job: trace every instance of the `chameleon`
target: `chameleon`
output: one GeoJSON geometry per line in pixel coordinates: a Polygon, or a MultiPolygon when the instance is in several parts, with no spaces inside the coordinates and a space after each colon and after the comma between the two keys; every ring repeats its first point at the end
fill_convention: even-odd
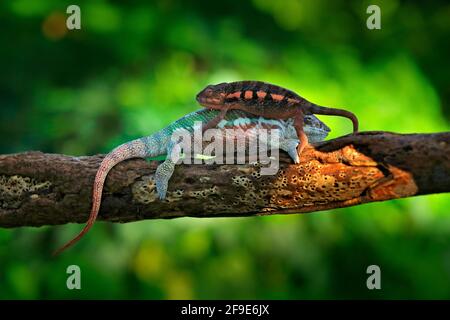
{"type": "Polygon", "coordinates": [[[196,99],[199,104],[206,108],[220,111],[218,115],[203,127],[204,130],[214,127],[223,119],[229,110],[242,110],[255,115],[273,119],[283,119],[294,118],[294,126],[300,141],[297,151],[299,156],[308,143],[308,137],[304,129],[304,117],[309,114],[334,115],[345,117],[351,120],[353,125],[353,132],[357,132],[359,126],[357,117],[352,113],[346,110],[331,108],[317,105],[303,98],[294,92],[276,85],[260,81],[236,81],[238,82],[222,83],[214,85],[209,85],[196,95],[196,99]]]}
{"type": "MultiPolygon", "coordinates": [[[[227,143],[232,139],[236,140],[244,138],[245,143],[244,147],[246,152],[249,156],[254,156],[257,150],[250,150],[249,145],[253,142],[257,142],[260,149],[264,148],[273,149],[278,148],[288,153],[295,164],[300,162],[297,150],[299,142],[293,123],[294,119],[278,120],[273,120],[253,115],[240,110],[232,110],[226,116],[217,126],[217,130],[221,132],[223,142],[227,143]],[[278,129],[280,134],[278,141],[260,137],[258,129],[267,129],[270,133],[272,129],[278,129]],[[233,129],[233,134],[230,136],[226,136],[226,129],[233,129]]],[[[173,173],[176,163],[172,160],[173,153],[176,149],[176,142],[171,141],[167,149],[167,154],[172,156],[167,156],[164,162],[159,165],[155,173],[156,188],[160,199],[164,199],[167,190],[168,182],[173,173]]],[[[304,119],[305,130],[311,142],[318,142],[324,140],[330,131],[328,127],[316,117],[312,115],[307,115],[304,119]]],[[[210,119],[216,117],[219,111],[214,110],[204,109],[193,113],[204,113],[214,111],[214,115],[211,114],[210,119]]],[[[202,155],[188,154],[192,158],[201,158],[202,155]]],[[[181,151],[178,148],[175,158],[179,159],[181,151]]],[[[194,127],[187,127],[187,131],[191,133],[194,131],[194,127]]],[[[185,117],[190,117],[190,114],[185,117]]]]}
{"type": "MultiPolygon", "coordinates": [[[[177,144],[172,138],[173,133],[179,130],[186,130],[190,133],[194,132],[194,124],[199,121],[204,125],[218,116],[219,110],[202,109],[190,113],[175,121],[154,134],[133,140],[120,145],[105,156],[98,169],[93,184],[91,211],[87,222],[78,235],[55,251],[53,255],[57,255],[77,242],[90,230],[97,218],[100,208],[104,183],[109,172],[114,166],[125,160],[133,158],[152,158],[163,155],[170,155],[177,144]]],[[[294,119],[278,120],[268,119],[250,114],[241,110],[230,110],[218,125],[219,129],[242,127],[268,127],[280,129],[281,133],[278,146],[274,146],[287,152],[294,162],[298,163],[299,159],[296,150],[299,141],[293,126],[294,119]]],[[[155,173],[156,190],[160,199],[165,199],[169,180],[176,164],[167,156],[165,161],[158,166],[155,173]]],[[[303,120],[303,127],[311,142],[321,141],[327,136],[330,130],[327,126],[313,115],[306,115],[303,120]]]]}

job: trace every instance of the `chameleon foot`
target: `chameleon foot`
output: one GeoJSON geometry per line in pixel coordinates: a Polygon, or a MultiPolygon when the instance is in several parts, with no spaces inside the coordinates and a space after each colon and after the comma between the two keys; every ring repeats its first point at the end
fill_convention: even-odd
{"type": "Polygon", "coordinates": [[[160,164],[157,168],[155,174],[155,178],[156,188],[158,195],[161,200],[165,198],[167,193],[168,183],[173,173],[175,165],[170,159],[167,159],[167,160],[160,164]]]}

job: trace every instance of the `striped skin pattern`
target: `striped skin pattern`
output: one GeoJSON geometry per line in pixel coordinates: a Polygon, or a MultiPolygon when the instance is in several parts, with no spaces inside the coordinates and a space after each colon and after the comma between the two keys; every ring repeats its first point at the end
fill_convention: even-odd
{"type": "MultiPolygon", "coordinates": [[[[172,134],[177,130],[185,129],[189,132],[194,132],[194,124],[199,121],[205,124],[215,118],[219,112],[214,110],[203,109],[191,113],[181,118],[159,131],[152,135],[140,138],[123,144],[117,147],[104,157],[101,163],[94,180],[91,211],[87,223],[78,235],[54,252],[54,256],[59,254],[76,243],[90,230],[97,218],[100,208],[103,188],[107,175],[112,168],[119,163],[125,160],[133,158],[149,158],[171,153],[174,145],[171,141],[172,134]]],[[[219,128],[228,128],[248,126],[257,126],[262,127],[267,126],[276,127],[281,130],[282,134],[279,148],[288,152],[294,161],[298,161],[292,153],[293,148],[297,147],[298,141],[292,119],[284,120],[273,120],[255,116],[240,110],[234,110],[229,112],[220,124],[219,128]]],[[[161,199],[165,198],[168,182],[173,172],[175,164],[170,161],[170,157],[167,157],[166,161],[160,164],[155,173],[155,178],[157,191],[161,199]]],[[[321,141],[326,137],[330,129],[314,116],[305,117],[305,130],[311,141],[321,141]]]]}
{"type": "Polygon", "coordinates": [[[214,127],[224,118],[228,111],[236,109],[245,111],[252,114],[272,119],[284,119],[293,118],[296,131],[300,141],[298,148],[299,156],[308,142],[308,138],[303,129],[304,116],[310,114],[333,115],[345,117],[351,120],[353,124],[353,131],[358,132],[358,121],[356,116],[352,113],[346,110],[324,107],[312,103],[290,90],[271,84],[259,81],[237,81],[239,82],[223,83],[215,85],[209,85],[199,93],[196,98],[199,104],[209,109],[220,110],[220,114],[205,125],[205,130],[214,127]]]}

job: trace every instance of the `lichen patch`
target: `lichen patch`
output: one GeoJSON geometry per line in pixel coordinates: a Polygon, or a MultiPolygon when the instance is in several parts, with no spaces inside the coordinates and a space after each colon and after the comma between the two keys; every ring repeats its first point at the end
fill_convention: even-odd
{"type": "Polygon", "coordinates": [[[207,176],[203,176],[199,178],[199,180],[201,183],[205,183],[210,181],[211,179],[211,178],[207,176]]]}
{"type": "Polygon", "coordinates": [[[19,176],[19,175],[10,176],[0,175],[0,194],[9,196],[14,197],[19,197],[25,193],[33,193],[39,191],[43,189],[48,189],[51,185],[51,181],[38,181],[32,178],[19,176]]]}
{"type": "Polygon", "coordinates": [[[12,176],[0,175],[0,205],[5,208],[18,208],[23,201],[25,200],[25,196],[29,196],[33,200],[39,198],[39,193],[50,188],[52,184],[50,181],[39,181],[33,178],[16,175],[12,176]]]}
{"type": "Polygon", "coordinates": [[[217,186],[212,186],[214,187],[204,189],[202,190],[195,191],[191,191],[187,194],[191,197],[199,199],[205,199],[212,195],[219,195],[219,190],[217,186]]]}
{"type": "Polygon", "coordinates": [[[182,189],[178,189],[172,192],[167,192],[166,198],[164,199],[168,202],[173,202],[182,200],[184,192],[184,190],[182,189]]]}
{"type": "Polygon", "coordinates": [[[148,176],[143,176],[140,181],[135,182],[132,187],[132,191],[133,201],[137,203],[143,204],[147,204],[155,201],[159,198],[156,189],[156,185],[155,180],[153,175],[148,176]]]}

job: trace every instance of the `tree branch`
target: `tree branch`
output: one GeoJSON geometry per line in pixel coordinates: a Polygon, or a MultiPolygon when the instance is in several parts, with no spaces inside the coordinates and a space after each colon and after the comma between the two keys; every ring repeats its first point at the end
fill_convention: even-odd
{"type": "MultiPolygon", "coordinates": [[[[284,154],[280,154],[280,170],[276,176],[260,176],[258,167],[254,165],[178,165],[170,182],[167,200],[161,201],[157,199],[153,177],[157,163],[136,159],[126,161],[116,166],[107,177],[99,219],[114,222],[126,222],[152,218],[242,216],[312,212],[398,198],[450,191],[450,133],[400,135],[386,132],[365,132],[328,141],[307,148],[302,155],[300,164],[296,165],[284,154]]],[[[53,225],[73,222],[86,222],[90,210],[93,179],[103,156],[75,157],[37,152],[24,153],[0,156],[0,227],[10,227],[53,225]]]]}

